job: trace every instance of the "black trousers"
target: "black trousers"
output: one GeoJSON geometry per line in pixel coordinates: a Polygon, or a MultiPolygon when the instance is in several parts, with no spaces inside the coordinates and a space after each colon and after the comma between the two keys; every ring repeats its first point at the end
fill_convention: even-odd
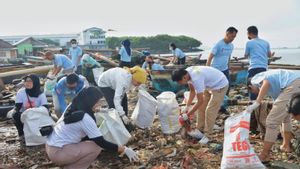
{"type": "Polygon", "coordinates": [[[129,68],[133,67],[132,62],[128,62],[120,61],[119,67],[123,68],[124,67],[129,67],[129,68]]]}
{"type": "MultiPolygon", "coordinates": [[[[248,70],[248,75],[247,79],[254,77],[256,74],[263,72],[267,71],[266,70],[265,68],[255,68],[248,70]]],[[[250,100],[256,100],[256,99],[258,95],[250,92],[249,97],[250,95],[250,100]]]]}
{"type": "Polygon", "coordinates": [[[18,133],[19,136],[23,136],[24,135],[23,128],[24,125],[23,124],[21,121],[21,116],[22,112],[17,112],[13,114],[13,118],[15,122],[15,125],[17,129],[18,133]]]}
{"type": "MultiPolygon", "coordinates": [[[[115,108],[114,101],[115,90],[111,89],[113,88],[107,87],[100,87],[100,89],[104,96],[109,107],[110,108],[115,108]]],[[[128,102],[126,93],[125,93],[123,98],[121,102],[121,104],[125,113],[126,117],[128,113],[128,102]]]]}

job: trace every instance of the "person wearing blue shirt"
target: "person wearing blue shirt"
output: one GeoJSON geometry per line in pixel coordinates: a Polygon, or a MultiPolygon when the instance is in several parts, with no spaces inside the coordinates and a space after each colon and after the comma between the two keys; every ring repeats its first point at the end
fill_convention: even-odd
{"type": "Polygon", "coordinates": [[[127,39],[121,42],[122,46],[119,52],[120,58],[120,62],[119,66],[122,67],[133,67],[131,60],[131,57],[132,51],[130,47],[130,43],[131,44],[129,40],[127,39]]]}
{"type": "MultiPolygon", "coordinates": [[[[216,44],[213,48],[211,52],[208,57],[207,61],[206,66],[211,66],[223,72],[230,84],[229,65],[229,61],[234,47],[232,43],[235,38],[238,31],[237,29],[233,27],[229,27],[226,31],[225,37],[216,44]]],[[[228,88],[227,94],[229,93],[229,89],[228,88]]]]}
{"type": "MultiPolygon", "coordinates": [[[[247,42],[245,52],[245,58],[248,58],[249,60],[248,79],[261,72],[263,72],[267,70],[268,66],[268,58],[274,56],[274,52],[273,55],[270,50],[270,46],[268,42],[258,37],[258,30],[256,26],[251,26],[247,28],[248,34],[248,39],[251,40],[247,42]]],[[[250,93],[250,98],[251,100],[255,100],[257,96],[256,94],[250,93]]]]}
{"type": "Polygon", "coordinates": [[[276,70],[271,70],[259,73],[255,75],[252,79],[248,80],[248,86],[249,90],[253,93],[258,94],[256,101],[251,105],[247,107],[246,111],[250,113],[259,107],[262,101],[267,94],[272,97],[274,101],[272,108],[266,119],[266,133],[264,139],[264,145],[263,150],[260,155],[260,159],[265,162],[268,162],[270,159],[269,154],[273,145],[277,139],[277,137],[280,131],[280,126],[282,123],[282,130],[283,142],[279,149],[286,152],[291,152],[291,142],[292,136],[291,132],[292,130],[291,121],[291,117],[287,110],[287,106],[289,102],[293,95],[300,92],[300,72],[288,70],[278,69],[276,70]]]}
{"type": "Polygon", "coordinates": [[[69,42],[71,43],[71,47],[69,49],[69,55],[72,61],[72,63],[74,66],[74,68],[77,74],[81,74],[81,62],[80,64],[81,58],[83,53],[81,48],[78,45],[76,39],[73,39],[69,42]]]}
{"type": "Polygon", "coordinates": [[[67,99],[69,103],[75,96],[78,93],[85,87],[89,85],[88,84],[83,76],[78,76],[77,74],[73,73],[65,77],[61,78],[55,86],[53,92],[53,99],[54,109],[56,114],[59,119],[65,110],[67,106],[67,99]]]}
{"type": "Polygon", "coordinates": [[[150,52],[147,51],[143,51],[143,55],[146,56],[145,61],[142,66],[142,68],[146,70],[147,69],[151,71],[156,71],[165,70],[161,64],[157,63],[155,63],[152,56],[151,56],[150,52]]]}
{"type": "Polygon", "coordinates": [[[172,58],[171,63],[175,63],[175,62],[177,58],[177,64],[180,65],[184,65],[186,60],[186,58],[185,54],[181,49],[177,48],[177,46],[173,43],[171,43],[169,47],[169,48],[172,52],[173,56],[173,60],[172,58]]]}
{"type": "Polygon", "coordinates": [[[71,61],[66,55],[60,54],[54,54],[53,52],[47,51],[43,56],[43,58],[49,60],[53,62],[54,66],[54,68],[51,75],[52,76],[51,79],[55,76],[56,76],[60,73],[65,74],[69,74],[73,72],[74,71],[74,67],[71,61]]]}

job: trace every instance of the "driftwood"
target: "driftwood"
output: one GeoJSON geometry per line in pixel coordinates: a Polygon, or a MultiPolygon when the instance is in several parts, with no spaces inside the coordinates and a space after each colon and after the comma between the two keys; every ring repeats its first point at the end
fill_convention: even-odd
{"type": "Polygon", "coordinates": [[[54,67],[52,66],[54,65],[49,65],[47,66],[40,66],[32,68],[20,70],[6,72],[0,73],[0,78],[11,76],[18,75],[26,74],[35,73],[47,72],[54,67]]]}
{"type": "Polygon", "coordinates": [[[95,57],[96,58],[97,58],[106,62],[112,66],[116,67],[120,65],[119,64],[102,55],[98,53],[93,53],[89,52],[87,53],[95,57]]]}

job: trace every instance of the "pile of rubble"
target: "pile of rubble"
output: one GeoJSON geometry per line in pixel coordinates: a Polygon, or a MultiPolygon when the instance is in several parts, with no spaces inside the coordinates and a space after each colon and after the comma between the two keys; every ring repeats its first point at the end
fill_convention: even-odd
{"type": "MultiPolygon", "coordinates": [[[[197,140],[189,137],[183,138],[181,132],[170,135],[165,135],[162,133],[158,116],[156,116],[152,127],[148,129],[141,129],[137,128],[131,133],[133,138],[129,141],[128,146],[133,148],[138,151],[140,161],[135,163],[129,163],[128,158],[103,150],[96,161],[92,164],[90,168],[114,168],[137,169],[147,168],[158,169],[183,168],[215,169],[220,168],[222,153],[222,149],[224,137],[223,130],[216,131],[211,142],[205,145],[199,144],[197,140]]],[[[0,118],[0,168],[29,168],[33,169],[40,168],[59,168],[48,159],[45,150],[44,146],[28,147],[21,145],[15,128],[10,119],[0,118]]],[[[273,148],[272,156],[273,164],[270,168],[299,168],[300,158],[294,153],[284,153],[279,150],[280,139],[273,148]]],[[[238,113],[244,111],[245,105],[235,105],[227,107],[227,112],[220,114],[217,120],[217,124],[222,128],[226,119],[232,114],[238,113]]],[[[236,99],[240,101],[247,100],[244,87],[239,87],[231,90],[229,98],[236,99]]],[[[251,135],[251,143],[257,152],[261,151],[263,143],[259,136],[251,135]]],[[[131,93],[128,95],[129,101],[129,112],[132,112],[138,100],[137,93],[131,93]]],[[[299,136],[300,130],[300,126],[298,122],[293,122],[294,132],[299,136]]],[[[5,88],[12,93],[15,93],[15,89],[11,84],[5,88]]],[[[178,101],[181,102],[183,98],[179,98],[178,101]]]]}

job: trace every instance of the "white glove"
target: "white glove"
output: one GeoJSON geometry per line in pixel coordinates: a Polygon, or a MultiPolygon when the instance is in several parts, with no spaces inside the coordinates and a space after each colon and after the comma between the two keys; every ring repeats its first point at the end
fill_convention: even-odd
{"type": "Polygon", "coordinates": [[[184,121],[187,121],[189,118],[187,114],[185,113],[184,113],[181,115],[184,121]]]}
{"type": "Polygon", "coordinates": [[[260,102],[259,104],[256,100],[252,105],[249,105],[246,109],[247,112],[251,113],[260,106],[260,102]]]}
{"type": "Polygon", "coordinates": [[[121,116],[124,123],[125,125],[126,123],[126,125],[130,123],[130,121],[126,115],[122,115],[124,116],[121,116]]]}
{"type": "Polygon", "coordinates": [[[138,161],[139,159],[137,153],[132,149],[127,147],[126,146],[124,151],[127,157],[129,158],[130,162],[134,161],[138,161]]]}

